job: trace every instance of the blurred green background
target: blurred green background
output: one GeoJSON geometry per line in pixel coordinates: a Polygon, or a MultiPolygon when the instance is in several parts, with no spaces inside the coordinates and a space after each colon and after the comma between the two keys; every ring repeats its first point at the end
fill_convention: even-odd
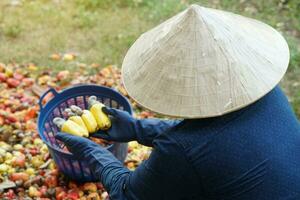
{"type": "MultiPolygon", "coordinates": [[[[191,3],[195,3],[205,6],[223,9],[261,20],[271,25],[281,32],[288,41],[291,52],[291,59],[288,72],[281,84],[288,95],[298,116],[300,115],[300,0],[212,0],[208,1],[182,0],[0,0],[0,62],[7,63],[15,62],[20,63],[35,63],[42,70],[49,68],[54,70],[69,69],[74,69],[77,65],[73,62],[54,61],[48,58],[50,54],[73,52],[78,55],[76,62],[91,64],[98,63],[104,66],[108,64],[114,64],[121,66],[122,60],[127,50],[139,35],[180,11],[184,9],[191,3]]],[[[87,68],[91,73],[94,71],[87,68]]]]}

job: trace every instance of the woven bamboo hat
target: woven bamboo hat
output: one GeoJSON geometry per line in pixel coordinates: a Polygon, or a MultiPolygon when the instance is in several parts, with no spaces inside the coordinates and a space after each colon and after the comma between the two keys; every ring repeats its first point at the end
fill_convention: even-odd
{"type": "Polygon", "coordinates": [[[279,82],[286,71],[289,61],[289,50],[285,39],[273,28],[259,21],[228,12],[192,5],[187,9],[140,36],[130,49],[124,59],[122,67],[122,77],[124,85],[129,95],[138,103],[144,107],[158,113],[169,116],[185,118],[202,118],[218,116],[240,109],[256,101],[273,89],[279,82]]]}

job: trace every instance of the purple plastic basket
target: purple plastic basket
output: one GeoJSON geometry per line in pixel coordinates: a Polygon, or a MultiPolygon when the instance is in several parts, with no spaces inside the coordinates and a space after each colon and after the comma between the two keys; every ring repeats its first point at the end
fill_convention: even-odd
{"type": "MultiPolygon", "coordinates": [[[[76,159],[67,149],[62,142],[56,140],[54,136],[59,131],[56,125],[54,125],[52,121],[54,117],[61,117],[65,119],[64,110],[71,105],[76,105],[86,110],[88,106],[87,100],[91,95],[97,96],[98,100],[107,106],[124,110],[132,114],[132,109],[127,99],[115,90],[106,87],[94,85],[80,85],[66,89],[58,93],[55,89],[51,88],[41,96],[39,103],[40,107],[40,113],[38,119],[38,132],[43,141],[47,144],[49,151],[61,172],[62,172],[71,179],[81,182],[98,181],[98,177],[94,175],[85,161],[76,159]],[[43,106],[42,101],[48,93],[52,93],[54,97],[43,106]]],[[[127,143],[115,143],[105,148],[111,151],[122,163],[127,155],[127,143]]]]}

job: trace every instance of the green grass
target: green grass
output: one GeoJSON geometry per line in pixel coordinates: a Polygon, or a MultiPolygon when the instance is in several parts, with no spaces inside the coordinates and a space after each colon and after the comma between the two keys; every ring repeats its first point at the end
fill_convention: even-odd
{"type": "Polygon", "coordinates": [[[0,62],[35,63],[39,66],[41,70],[48,68],[59,70],[64,68],[72,69],[76,66],[75,62],[52,61],[48,56],[54,53],[76,52],[79,56],[75,61],[89,64],[94,63],[99,63],[103,66],[109,64],[121,65],[123,57],[130,46],[140,34],[155,26],[169,17],[184,9],[191,3],[197,3],[206,6],[228,10],[264,21],[281,31],[288,41],[291,49],[291,58],[289,70],[282,84],[300,117],[300,43],[300,4],[299,0],[266,0],[262,1],[252,0],[204,0],[200,1],[188,0],[20,0],[21,4],[15,7],[10,4],[11,0],[0,0],[0,62]]]}

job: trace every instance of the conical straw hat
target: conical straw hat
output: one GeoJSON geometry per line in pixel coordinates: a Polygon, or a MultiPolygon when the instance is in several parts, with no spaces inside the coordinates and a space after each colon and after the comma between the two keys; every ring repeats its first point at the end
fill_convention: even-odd
{"type": "Polygon", "coordinates": [[[202,118],[218,116],[240,109],[259,99],[275,87],[283,76],[288,66],[289,60],[289,51],[287,43],[277,31],[262,22],[228,12],[192,5],[187,9],[140,36],[130,49],[124,59],[122,67],[122,79],[128,94],[139,104],[155,112],[169,116],[187,118],[202,118]]]}

